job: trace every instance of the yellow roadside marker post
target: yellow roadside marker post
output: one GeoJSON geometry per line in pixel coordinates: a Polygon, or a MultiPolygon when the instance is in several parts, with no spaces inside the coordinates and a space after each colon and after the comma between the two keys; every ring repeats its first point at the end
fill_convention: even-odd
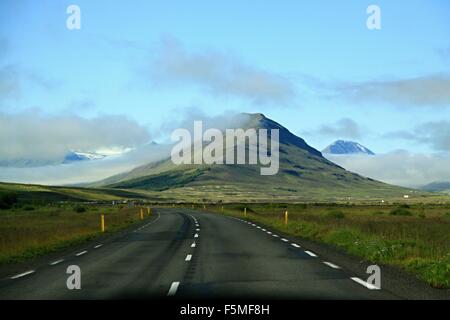
{"type": "Polygon", "coordinates": [[[284,218],[285,222],[284,220],[286,226],[288,223],[288,212],[286,209],[284,218]]]}
{"type": "Polygon", "coordinates": [[[143,220],[144,218],[143,210],[141,207],[140,212],[140,219],[143,220]]]}
{"type": "Polygon", "coordinates": [[[105,232],[105,221],[104,216],[105,215],[101,214],[100,225],[101,232],[105,232]]]}
{"type": "Polygon", "coordinates": [[[221,210],[222,214],[224,211],[224,207],[222,205],[221,210]]]}
{"type": "Polygon", "coordinates": [[[244,216],[246,219],[247,215],[247,208],[244,208],[244,216]]]}
{"type": "Polygon", "coordinates": [[[203,205],[203,209],[206,210],[206,205],[203,205]]]}

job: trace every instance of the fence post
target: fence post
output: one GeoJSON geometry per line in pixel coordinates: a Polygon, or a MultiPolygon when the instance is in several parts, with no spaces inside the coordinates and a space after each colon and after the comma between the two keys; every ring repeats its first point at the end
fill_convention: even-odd
{"type": "Polygon", "coordinates": [[[104,214],[101,214],[100,225],[101,232],[105,232],[105,223],[104,214]]]}

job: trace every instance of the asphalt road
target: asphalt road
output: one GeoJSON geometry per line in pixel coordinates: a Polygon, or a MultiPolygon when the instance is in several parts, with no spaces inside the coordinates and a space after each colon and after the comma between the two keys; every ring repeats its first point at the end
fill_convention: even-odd
{"type": "Polygon", "coordinates": [[[134,230],[118,237],[112,241],[93,243],[80,250],[17,274],[12,274],[0,280],[0,299],[141,299],[161,297],[179,298],[260,298],[283,299],[398,299],[399,297],[382,289],[376,290],[367,287],[367,283],[334,263],[300,245],[262,227],[236,218],[183,209],[158,209],[153,218],[134,230]],[[69,276],[66,272],[68,265],[78,265],[81,271],[81,290],[69,290],[65,284],[69,276]]]}

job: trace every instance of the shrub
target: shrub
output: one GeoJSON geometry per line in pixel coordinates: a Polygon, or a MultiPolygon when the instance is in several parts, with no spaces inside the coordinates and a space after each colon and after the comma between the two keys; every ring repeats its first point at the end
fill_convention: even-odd
{"type": "Polygon", "coordinates": [[[341,219],[345,218],[345,214],[342,211],[338,210],[335,210],[328,212],[326,215],[329,217],[337,219],[341,219]]]}
{"type": "Polygon", "coordinates": [[[78,206],[74,208],[74,211],[78,213],[81,213],[86,212],[86,208],[85,208],[81,206],[78,206]]]}
{"type": "Polygon", "coordinates": [[[390,215],[401,216],[411,216],[412,214],[409,210],[402,208],[396,208],[398,209],[393,209],[390,213],[390,215]]]}
{"type": "Polygon", "coordinates": [[[32,206],[25,206],[23,209],[26,211],[32,211],[36,209],[32,206]]]}
{"type": "Polygon", "coordinates": [[[407,204],[403,204],[399,206],[399,208],[408,209],[411,207],[407,204]]]}
{"type": "Polygon", "coordinates": [[[7,194],[2,194],[0,197],[0,209],[10,209],[13,205],[17,203],[18,201],[17,195],[12,193],[5,193],[7,194]]]}

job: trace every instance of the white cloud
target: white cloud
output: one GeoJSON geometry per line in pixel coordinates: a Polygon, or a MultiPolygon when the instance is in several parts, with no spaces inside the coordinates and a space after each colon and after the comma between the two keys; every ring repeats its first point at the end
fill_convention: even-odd
{"type": "Polygon", "coordinates": [[[327,125],[323,125],[318,129],[309,134],[325,136],[330,137],[337,139],[345,138],[358,139],[363,135],[360,126],[353,120],[349,118],[343,118],[336,122],[337,123],[327,125]]]}
{"type": "Polygon", "coordinates": [[[350,171],[378,180],[388,183],[408,187],[416,187],[436,181],[450,181],[450,155],[442,154],[417,154],[405,151],[399,150],[390,153],[372,156],[339,156],[327,155],[328,159],[350,171]]]}
{"type": "Polygon", "coordinates": [[[19,74],[16,68],[10,65],[0,67],[0,100],[5,98],[16,97],[19,95],[20,91],[19,78],[19,74]]]}
{"type": "Polygon", "coordinates": [[[230,55],[214,51],[208,51],[201,53],[189,53],[176,41],[172,39],[166,39],[162,44],[156,60],[153,64],[153,77],[158,83],[173,84],[185,84],[196,85],[214,95],[239,97],[247,99],[257,104],[285,104],[291,101],[295,94],[294,86],[289,80],[282,76],[247,65],[230,55]]]}
{"type": "Polygon", "coordinates": [[[87,119],[77,116],[47,116],[35,110],[26,110],[28,111],[16,114],[0,114],[0,160],[55,160],[62,159],[71,150],[94,152],[102,148],[132,148],[147,143],[150,139],[147,130],[135,122],[122,116],[101,116],[91,119],[87,119]]]}
{"type": "Polygon", "coordinates": [[[0,182],[32,183],[50,185],[62,185],[98,181],[119,173],[128,171],[138,166],[167,158],[170,154],[169,146],[147,144],[120,156],[113,156],[100,160],[96,160],[76,162],[69,164],[64,164],[31,168],[14,168],[8,167],[0,169],[0,182]]]}
{"type": "Polygon", "coordinates": [[[411,131],[396,131],[385,134],[383,138],[396,139],[401,139],[408,140],[429,145],[435,150],[445,152],[450,151],[450,121],[444,120],[440,121],[434,121],[423,123],[417,126],[411,131]]]}
{"type": "Polygon", "coordinates": [[[334,90],[337,91],[338,95],[356,102],[385,102],[397,106],[420,106],[437,107],[450,106],[450,75],[446,74],[433,74],[414,78],[387,80],[378,80],[355,83],[339,83],[334,86],[334,90]]]}

